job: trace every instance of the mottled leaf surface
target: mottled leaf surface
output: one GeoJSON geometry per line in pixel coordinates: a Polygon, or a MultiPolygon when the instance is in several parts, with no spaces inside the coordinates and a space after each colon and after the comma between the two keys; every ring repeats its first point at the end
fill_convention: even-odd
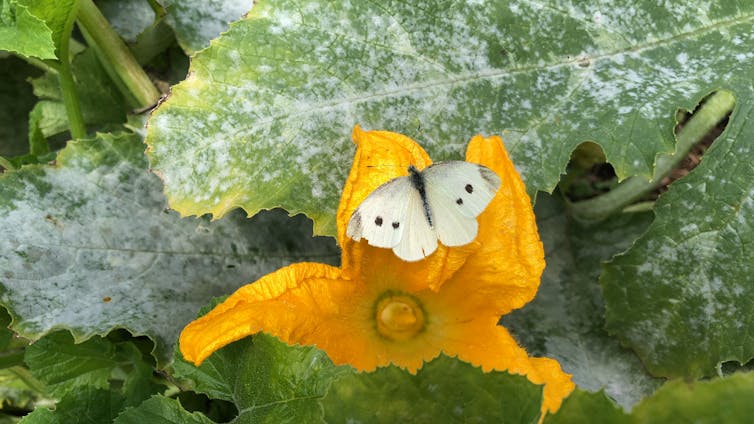
{"type": "Polygon", "coordinates": [[[229,23],[239,19],[252,8],[254,0],[157,0],[167,8],[166,22],[174,28],[179,43],[186,53],[190,55],[209,46],[209,42],[228,29],[229,23]]]}
{"type": "Polygon", "coordinates": [[[294,213],[303,212],[314,219],[316,233],[335,234],[334,212],[354,149],[349,137],[354,123],[368,129],[389,129],[417,138],[436,159],[459,158],[467,139],[478,133],[502,133],[531,194],[554,188],[574,146],[588,139],[601,144],[619,176],[651,175],[656,154],[674,150],[673,128],[676,108],[691,108],[712,89],[748,90],[754,62],[754,3],[745,0],[710,3],[698,1],[617,1],[602,5],[591,2],[517,0],[494,2],[461,1],[453,2],[323,2],[311,0],[260,1],[248,14],[194,59],[189,77],[173,88],[171,96],[152,114],[147,139],[152,167],[161,173],[171,205],[185,215],[211,213],[218,217],[239,206],[252,214],[261,209],[280,206],[294,213]]]}
{"type": "Polygon", "coordinates": [[[394,366],[379,369],[372,373],[355,373],[344,376],[333,382],[323,401],[326,422],[340,423],[353,422],[386,423],[406,422],[511,423],[535,423],[539,417],[542,398],[542,387],[531,384],[525,377],[494,371],[485,373],[469,364],[443,355],[422,367],[415,376],[394,366]]]}
{"type": "Polygon", "coordinates": [[[155,13],[148,1],[140,0],[98,0],[97,6],[115,31],[127,42],[134,42],[141,33],[153,24],[155,17],[155,13]]]}
{"type": "Polygon", "coordinates": [[[650,371],[655,375],[695,377],[715,375],[721,362],[732,361],[745,363],[754,357],[754,272],[754,183],[754,109],[754,99],[746,96],[737,98],[737,105],[725,132],[704,156],[701,164],[687,176],[673,183],[655,206],[656,219],[645,235],[627,252],[608,264],[602,279],[607,305],[607,329],[638,353],[650,371]]]}
{"type": "Polygon", "coordinates": [[[750,401],[754,395],[754,373],[738,373],[728,377],[705,381],[689,382],[677,380],[666,383],[652,395],[640,401],[630,413],[623,411],[613,403],[602,393],[588,393],[577,389],[564,403],[556,414],[546,417],[544,424],[574,424],[588,422],[626,424],[630,423],[641,424],[710,423],[742,423],[749,422],[754,414],[754,404],[750,401]]]}
{"type": "Polygon", "coordinates": [[[311,346],[290,346],[269,335],[261,333],[231,344],[216,352],[198,367],[183,361],[179,353],[174,363],[174,376],[188,380],[196,391],[214,398],[232,401],[240,412],[235,422],[244,423],[317,422],[321,419],[322,413],[319,401],[325,394],[332,380],[340,375],[353,372],[350,367],[334,366],[325,353],[311,346]]]}
{"type": "Polygon", "coordinates": [[[0,299],[14,318],[13,329],[34,341],[54,328],[69,328],[78,342],[118,327],[125,328],[135,335],[148,335],[155,341],[158,364],[165,365],[180,330],[211,297],[227,293],[293,261],[337,262],[338,251],[331,239],[311,238],[310,224],[301,216],[290,219],[279,211],[261,214],[250,220],[238,213],[216,222],[205,219],[182,219],[167,209],[159,180],[148,172],[140,138],[131,134],[103,135],[95,139],[72,142],[58,155],[56,167],[32,166],[0,177],[0,283],[3,289],[0,299]]]}
{"type": "Polygon", "coordinates": [[[622,347],[617,339],[608,335],[605,329],[605,309],[599,280],[602,262],[627,249],[652,221],[652,213],[624,214],[609,221],[587,227],[569,219],[559,195],[540,195],[535,209],[538,227],[545,249],[546,266],[536,298],[524,307],[503,317],[500,321],[532,355],[552,357],[558,361],[566,372],[572,374],[574,382],[583,389],[595,392],[602,389],[623,407],[629,408],[660,385],[660,380],[651,377],[633,352],[622,347]]]}
{"type": "Polygon", "coordinates": [[[10,51],[26,57],[35,57],[41,59],[56,59],[55,49],[57,45],[53,42],[52,31],[42,19],[33,15],[25,3],[14,0],[0,0],[0,50],[10,51]]]}

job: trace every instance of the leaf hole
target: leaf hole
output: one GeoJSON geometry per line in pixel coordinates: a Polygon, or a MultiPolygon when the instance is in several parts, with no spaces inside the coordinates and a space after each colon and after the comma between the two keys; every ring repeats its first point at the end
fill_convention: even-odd
{"type": "Polygon", "coordinates": [[[572,201],[579,201],[596,197],[612,189],[618,182],[613,166],[606,161],[605,153],[599,144],[588,141],[580,144],[573,150],[568,164],[559,184],[561,191],[572,201]]]}

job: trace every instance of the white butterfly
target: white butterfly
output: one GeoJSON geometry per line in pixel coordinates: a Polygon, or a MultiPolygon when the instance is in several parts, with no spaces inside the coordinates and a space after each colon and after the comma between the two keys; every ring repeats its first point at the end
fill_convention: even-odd
{"type": "Polygon", "coordinates": [[[392,249],[399,258],[411,262],[420,260],[434,252],[439,241],[446,246],[460,246],[470,243],[476,238],[478,230],[477,216],[484,210],[494,197],[502,181],[495,172],[481,165],[462,161],[437,162],[421,171],[410,165],[408,176],[395,178],[380,186],[368,196],[352,214],[347,229],[347,235],[357,241],[363,237],[373,246],[392,249]]]}

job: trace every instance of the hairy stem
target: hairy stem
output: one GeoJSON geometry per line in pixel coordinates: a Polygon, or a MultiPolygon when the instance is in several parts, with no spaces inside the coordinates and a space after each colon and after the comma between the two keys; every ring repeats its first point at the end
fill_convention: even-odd
{"type": "Polygon", "coordinates": [[[136,99],[139,107],[149,107],[157,103],[161,93],[156,89],[147,75],[135,59],[126,45],[109,24],[92,0],[79,0],[81,6],[78,17],[80,25],[99,48],[97,49],[103,56],[102,61],[108,63],[105,68],[111,68],[128,91],[127,97],[132,96],[136,99]]]}
{"type": "Polygon", "coordinates": [[[574,218],[583,222],[593,222],[602,220],[615,213],[620,211],[656,188],[662,183],[663,179],[671,173],[688,154],[692,147],[702,139],[713,128],[732,111],[735,104],[735,98],[730,92],[721,90],[710,96],[705,102],[690,118],[677,134],[676,152],[659,156],[656,161],[654,174],[651,180],[636,176],[628,178],[610,191],[595,198],[569,204],[569,210],[574,218]]]}

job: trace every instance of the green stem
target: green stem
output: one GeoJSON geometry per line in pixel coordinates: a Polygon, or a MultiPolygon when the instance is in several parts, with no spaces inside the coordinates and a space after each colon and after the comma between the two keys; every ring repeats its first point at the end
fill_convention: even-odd
{"type": "Polygon", "coordinates": [[[8,368],[8,372],[9,372],[22,381],[30,388],[36,392],[42,394],[46,394],[47,390],[45,386],[35,378],[32,375],[29,370],[23,367],[19,366],[16,366],[8,368]]]}
{"type": "Polygon", "coordinates": [[[721,90],[710,96],[689,119],[676,136],[676,151],[671,154],[665,154],[658,157],[656,161],[654,174],[651,180],[636,176],[628,178],[607,193],[591,199],[569,204],[570,213],[576,220],[584,222],[593,222],[600,221],[615,213],[620,211],[656,188],[662,183],[663,179],[671,173],[688,154],[692,147],[696,144],[723,119],[731,112],[735,104],[735,99],[731,92],[721,90]]]}
{"type": "Polygon", "coordinates": [[[11,171],[15,169],[15,168],[11,163],[10,161],[9,161],[5,158],[1,156],[0,157],[0,167],[4,168],[7,171],[11,171]]]}
{"type": "Polygon", "coordinates": [[[126,45],[109,24],[92,0],[79,0],[81,6],[78,15],[79,23],[98,46],[101,53],[105,56],[104,61],[108,62],[129,92],[136,99],[139,107],[149,107],[157,103],[161,93],[156,89],[147,75],[135,59],[126,45]]]}
{"type": "MultiPolygon", "coordinates": [[[[58,76],[60,83],[62,95],[69,123],[69,127],[72,138],[84,138],[86,135],[86,129],[80,108],[72,72],[69,50],[70,44],[70,35],[74,23],[75,11],[71,11],[71,16],[65,25],[59,48],[60,65],[58,69],[58,76]]],[[[76,3],[73,8],[78,7],[76,3]]]]}
{"type": "Polygon", "coordinates": [[[131,108],[136,109],[141,108],[140,103],[134,96],[119,76],[114,66],[110,61],[106,59],[106,54],[95,41],[94,38],[85,27],[80,26],[80,30],[84,38],[97,57],[100,64],[119,91],[125,98],[126,102],[131,108]]]}

